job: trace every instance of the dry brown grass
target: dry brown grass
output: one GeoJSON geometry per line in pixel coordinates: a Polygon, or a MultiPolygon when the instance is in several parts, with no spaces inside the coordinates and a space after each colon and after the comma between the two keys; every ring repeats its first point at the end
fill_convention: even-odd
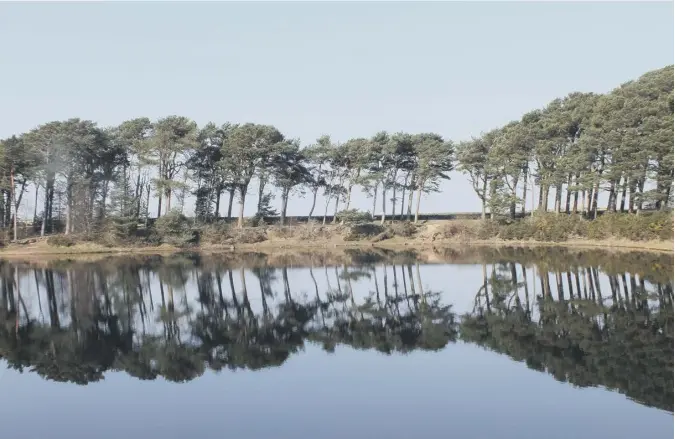
{"type": "MultiPolygon", "coordinates": [[[[386,249],[421,249],[433,247],[444,247],[459,248],[467,246],[518,247],[553,246],[587,248],[607,248],[673,252],[673,240],[653,240],[635,241],[623,238],[589,239],[573,237],[561,242],[529,239],[504,239],[497,237],[481,238],[481,229],[486,226],[479,220],[450,220],[446,221],[430,221],[420,225],[386,224],[373,223],[365,227],[353,225],[323,225],[316,223],[287,227],[249,228],[240,229],[230,228],[213,229],[203,234],[199,247],[187,247],[191,251],[216,252],[274,251],[278,249],[315,251],[323,249],[352,249],[376,247],[386,249]]],[[[10,244],[0,250],[0,257],[9,257],[39,259],[49,255],[64,257],[87,254],[145,254],[154,253],[163,254],[185,250],[168,244],[139,246],[129,245],[108,246],[96,243],[79,241],[69,246],[53,246],[42,240],[21,244],[10,244]]]]}

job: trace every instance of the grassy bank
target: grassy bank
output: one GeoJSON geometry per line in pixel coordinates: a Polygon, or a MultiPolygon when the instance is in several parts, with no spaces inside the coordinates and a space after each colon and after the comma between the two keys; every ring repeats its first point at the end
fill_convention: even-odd
{"type": "Polygon", "coordinates": [[[181,215],[167,216],[156,222],[151,230],[122,230],[118,227],[110,227],[90,235],[56,235],[41,239],[35,238],[5,245],[0,251],[0,255],[63,255],[89,253],[164,253],[187,249],[215,252],[222,251],[268,249],[303,249],[376,247],[387,248],[470,245],[495,246],[515,246],[553,245],[573,247],[602,247],[668,251],[673,251],[673,215],[669,211],[644,215],[608,214],[591,221],[575,216],[546,214],[511,222],[503,221],[459,220],[429,221],[418,224],[403,222],[381,224],[373,222],[322,225],[316,222],[288,227],[268,226],[237,228],[224,223],[197,225],[181,215]]]}

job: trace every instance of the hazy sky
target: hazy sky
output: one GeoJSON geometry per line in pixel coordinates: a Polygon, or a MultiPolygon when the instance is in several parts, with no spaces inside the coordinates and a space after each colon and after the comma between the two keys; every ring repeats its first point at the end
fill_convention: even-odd
{"type": "MultiPolygon", "coordinates": [[[[325,132],[338,141],[360,136],[369,136],[379,130],[416,132],[433,131],[458,141],[503,124],[572,91],[604,92],[645,72],[673,63],[673,2],[653,3],[466,3],[353,3],[273,3],[0,3],[0,93],[3,111],[0,120],[0,137],[21,133],[47,121],[80,116],[108,126],[137,116],[160,117],[176,113],[193,118],[201,125],[209,121],[255,122],[273,124],[289,137],[298,137],[306,145],[325,132]]],[[[424,198],[422,211],[478,211],[480,206],[465,177],[455,172],[442,193],[424,198]]],[[[289,214],[306,214],[311,200],[294,198],[289,205],[289,214]]],[[[357,190],[356,207],[368,208],[371,203],[357,190]]],[[[250,196],[248,214],[254,210],[255,196],[250,196]]]]}

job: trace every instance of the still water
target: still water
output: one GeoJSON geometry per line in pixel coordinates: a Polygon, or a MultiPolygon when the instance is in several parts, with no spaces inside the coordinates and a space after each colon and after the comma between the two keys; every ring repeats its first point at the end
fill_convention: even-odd
{"type": "Polygon", "coordinates": [[[412,253],[346,251],[340,254],[244,255],[191,255],[115,257],[89,261],[0,262],[0,416],[4,438],[20,439],[65,438],[389,438],[672,438],[673,430],[673,257],[669,255],[581,252],[558,249],[467,249],[412,253]]]}

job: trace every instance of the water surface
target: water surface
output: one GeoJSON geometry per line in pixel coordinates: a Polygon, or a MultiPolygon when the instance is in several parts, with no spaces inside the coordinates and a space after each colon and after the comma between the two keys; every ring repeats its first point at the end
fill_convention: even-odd
{"type": "Polygon", "coordinates": [[[459,250],[439,250],[425,254],[347,251],[342,254],[205,256],[193,255],[114,257],[93,261],[1,262],[0,271],[2,294],[0,302],[0,380],[4,397],[0,402],[5,438],[117,438],[121,437],[274,438],[492,438],[673,437],[673,259],[670,255],[581,252],[558,249],[459,250]]]}

